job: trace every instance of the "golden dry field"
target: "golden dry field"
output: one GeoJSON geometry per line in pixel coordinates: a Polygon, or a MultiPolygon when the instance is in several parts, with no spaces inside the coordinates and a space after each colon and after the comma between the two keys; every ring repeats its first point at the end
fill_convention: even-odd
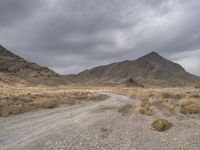
{"type": "Polygon", "coordinates": [[[177,88],[136,88],[114,87],[108,87],[86,86],[78,86],[76,85],[51,87],[41,86],[29,87],[31,86],[14,85],[16,86],[2,86],[0,89],[0,115],[3,116],[10,116],[10,115],[22,113],[42,108],[53,108],[57,107],[62,104],[71,105],[77,104],[88,101],[97,101],[106,99],[106,95],[102,94],[106,92],[109,93],[115,93],[128,96],[133,100],[137,100],[142,101],[138,109],[140,113],[151,116],[156,115],[156,111],[159,111],[165,114],[170,115],[180,113],[187,115],[190,114],[200,114],[200,88],[177,88]]]}
{"type": "Polygon", "coordinates": [[[10,87],[12,86],[5,86],[0,88],[0,116],[7,116],[14,115],[30,111],[37,110],[43,108],[47,109],[51,109],[63,104],[68,105],[73,105],[78,104],[89,101],[99,101],[104,100],[109,96],[107,96],[103,94],[99,94],[104,91],[100,89],[92,89],[69,87],[50,87],[40,86],[34,87],[16,86],[10,87]]]}

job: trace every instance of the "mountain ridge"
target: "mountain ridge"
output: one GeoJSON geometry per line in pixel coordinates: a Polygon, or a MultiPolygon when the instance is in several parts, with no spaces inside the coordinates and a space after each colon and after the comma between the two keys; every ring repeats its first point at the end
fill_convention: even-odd
{"type": "Polygon", "coordinates": [[[109,85],[113,86],[117,85],[140,86],[140,87],[147,86],[189,86],[197,84],[200,84],[200,77],[193,75],[189,73],[180,65],[164,58],[156,52],[152,52],[146,55],[134,60],[127,60],[119,62],[112,63],[107,65],[98,66],[91,69],[88,69],[75,75],[60,75],[46,67],[43,67],[35,63],[28,62],[20,56],[16,55],[2,46],[0,44],[0,82],[10,83],[19,81],[23,83],[25,82],[33,84],[61,85],[66,84],[70,84],[109,85]]]}
{"type": "Polygon", "coordinates": [[[41,66],[35,63],[30,62],[21,57],[17,55],[16,55],[2,46],[1,44],[0,47],[0,70],[1,74],[5,74],[1,76],[2,81],[7,76],[6,80],[8,83],[10,78],[14,79],[10,81],[16,82],[20,80],[24,83],[39,84],[43,84],[54,85],[58,83],[62,83],[63,81],[62,77],[60,75],[46,67],[41,66]]]}
{"type": "Polygon", "coordinates": [[[106,65],[100,66],[87,70],[84,71],[76,75],[79,80],[89,80],[94,83],[94,82],[103,83],[118,83],[120,84],[127,80],[132,79],[137,82],[143,84],[162,85],[166,85],[172,86],[181,85],[188,84],[186,85],[193,84],[197,80],[199,83],[200,78],[187,72],[186,71],[182,66],[176,63],[170,61],[161,56],[156,52],[152,52],[135,60],[126,60],[121,62],[113,63],[106,65]]]}

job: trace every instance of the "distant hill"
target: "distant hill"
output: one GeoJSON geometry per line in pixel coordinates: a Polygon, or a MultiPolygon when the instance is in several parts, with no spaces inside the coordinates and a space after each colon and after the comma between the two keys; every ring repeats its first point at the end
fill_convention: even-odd
{"type": "Polygon", "coordinates": [[[7,83],[17,82],[36,84],[47,84],[52,85],[62,83],[64,83],[62,77],[58,74],[51,70],[46,67],[43,67],[38,65],[34,63],[29,62],[22,58],[14,54],[2,46],[0,44],[0,81],[3,82],[7,83]]]}
{"type": "Polygon", "coordinates": [[[127,81],[134,81],[134,83],[137,83],[142,85],[153,86],[175,86],[194,85],[198,83],[199,85],[200,81],[200,78],[185,71],[185,69],[178,64],[170,61],[164,58],[157,53],[156,52],[152,52],[148,54],[135,60],[127,60],[122,62],[114,63],[108,65],[96,67],[92,69],[84,71],[76,75],[77,80],[86,82],[89,84],[111,84],[109,85],[121,84],[125,83],[127,81]]]}
{"type": "Polygon", "coordinates": [[[164,58],[157,53],[153,52],[149,54],[139,58],[135,60],[128,60],[121,62],[114,63],[107,65],[96,67],[92,69],[84,71],[76,75],[70,75],[62,76],[58,74],[46,67],[43,67],[37,64],[29,62],[22,58],[14,54],[2,46],[0,44],[0,83],[3,84],[21,83],[22,84],[44,84],[49,85],[72,84],[82,84],[110,86],[121,85],[129,87],[159,86],[189,86],[200,85],[200,78],[185,71],[185,69],[178,64],[170,61],[164,58]]]}

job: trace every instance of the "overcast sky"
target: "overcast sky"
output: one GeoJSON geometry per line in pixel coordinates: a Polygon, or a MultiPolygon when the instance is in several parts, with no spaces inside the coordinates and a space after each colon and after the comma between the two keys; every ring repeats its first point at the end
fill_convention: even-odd
{"type": "Polygon", "coordinates": [[[59,73],[64,74],[77,73],[85,69],[104,64],[127,59],[133,59],[146,54],[152,51],[156,51],[165,57],[180,64],[188,71],[195,74],[200,75],[200,0],[0,0],[0,44],[15,53],[31,61],[50,68],[59,73]]]}

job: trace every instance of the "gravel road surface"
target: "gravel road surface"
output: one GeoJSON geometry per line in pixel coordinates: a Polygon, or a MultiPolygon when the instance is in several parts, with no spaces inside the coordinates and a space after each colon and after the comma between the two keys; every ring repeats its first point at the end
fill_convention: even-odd
{"type": "Polygon", "coordinates": [[[165,132],[157,132],[152,129],[151,128],[150,124],[153,118],[146,116],[140,114],[136,108],[131,116],[124,116],[118,112],[118,108],[129,103],[134,103],[138,106],[138,101],[132,101],[127,97],[115,94],[107,94],[111,97],[106,100],[98,102],[92,102],[68,107],[62,106],[56,109],[42,110],[6,118],[0,118],[0,149],[3,150],[147,150],[189,150],[200,150],[200,118],[169,118],[174,125],[171,129],[165,132]]]}

